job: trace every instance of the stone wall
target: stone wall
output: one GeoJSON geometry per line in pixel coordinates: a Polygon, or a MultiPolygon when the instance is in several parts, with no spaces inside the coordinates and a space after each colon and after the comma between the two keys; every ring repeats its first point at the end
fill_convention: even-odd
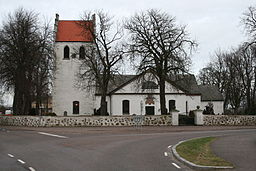
{"type": "Polygon", "coordinates": [[[252,126],[256,125],[256,116],[246,115],[204,115],[203,117],[204,125],[209,126],[218,126],[222,125],[231,126],[240,126],[244,125],[248,126],[252,126]]]}
{"type": "MultiPolygon", "coordinates": [[[[69,117],[60,117],[40,116],[42,117],[34,116],[0,116],[0,125],[12,126],[16,126],[47,127],[51,127],[58,126],[62,127],[77,126],[133,126],[137,124],[136,119],[134,116],[101,116],[69,117]]],[[[172,118],[169,114],[165,116],[161,115],[162,116],[143,116],[142,120],[141,125],[146,126],[160,125],[165,126],[172,125],[172,118]]]]}
{"type": "MultiPolygon", "coordinates": [[[[97,116],[63,117],[56,117],[44,116],[40,117],[36,116],[0,116],[0,125],[13,126],[18,126],[41,127],[56,127],[54,126],[66,127],[85,126],[83,127],[90,126],[134,126],[139,122],[134,121],[137,119],[132,116],[97,116]]],[[[220,125],[234,126],[251,125],[256,126],[256,116],[244,115],[203,115],[203,125],[208,126],[222,126],[220,125]]],[[[156,115],[154,116],[144,116],[140,125],[145,126],[172,126],[172,115],[156,115]]]]}

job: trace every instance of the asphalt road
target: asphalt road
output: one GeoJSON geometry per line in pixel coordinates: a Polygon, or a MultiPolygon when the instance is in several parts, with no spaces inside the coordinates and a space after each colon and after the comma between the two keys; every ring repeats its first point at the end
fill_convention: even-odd
{"type": "Polygon", "coordinates": [[[220,156],[225,159],[231,162],[232,163],[234,163],[237,171],[248,171],[246,170],[256,171],[256,131],[253,132],[255,133],[248,133],[231,135],[218,138],[212,145],[212,148],[216,155],[220,156]]]}
{"type": "Polygon", "coordinates": [[[6,127],[0,130],[0,171],[21,171],[25,169],[29,170],[48,171],[78,171],[82,170],[95,171],[150,171],[191,170],[177,161],[171,155],[168,146],[173,145],[182,140],[198,137],[211,136],[220,136],[217,142],[213,144],[214,152],[235,164],[237,170],[256,171],[255,162],[256,132],[256,128],[252,127],[249,129],[236,128],[198,127],[147,127],[139,129],[131,128],[37,128],[6,127]],[[50,136],[46,133],[55,134],[50,136]]]}

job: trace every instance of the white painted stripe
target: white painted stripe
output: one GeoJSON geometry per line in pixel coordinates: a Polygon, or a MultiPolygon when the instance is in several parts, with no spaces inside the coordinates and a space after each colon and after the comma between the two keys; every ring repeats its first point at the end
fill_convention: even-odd
{"type": "Polygon", "coordinates": [[[25,164],[25,162],[19,159],[17,161],[23,164],[25,164]]]}
{"type": "Polygon", "coordinates": [[[12,158],[14,157],[14,155],[10,154],[7,155],[12,158]]]}
{"type": "Polygon", "coordinates": [[[164,156],[166,156],[167,158],[168,154],[167,152],[166,152],[164,152],[164,156]]]}
{"type": "Polygon", "coordinates": [[[32,171],[36,171],[33,167],[29,167],[29,170],[32,171]]]}
{"type": "Polygon", "coordinates": [[[57,135],[43,132],[38,132],[38,134],[40,134],[50,136],[61,138],[67,138],[69,137],[57,135]]]}
{"type": "Polygon", "coordinates": [[[173,145],[169,145],[168,148],[171,148],[172,146],[173,145]]]}
{"type": "Polygon", "coordinates": [[[179,169],[182,168],[175,163],[172,163],[172,165],[173,165],[177,168],[179,169]]]}

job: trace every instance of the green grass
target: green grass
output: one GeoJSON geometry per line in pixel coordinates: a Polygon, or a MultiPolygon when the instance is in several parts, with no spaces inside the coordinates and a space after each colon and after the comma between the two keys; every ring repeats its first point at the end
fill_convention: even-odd
{"type": "Polygon", "coordinates": [[[207,138],[203,138],[195,139],[184,142],[177,146],[176,150],[180,156],[189,161],[198,165],[209,166],[234,166],[229,162],[225,161],[224,159],[220,158],[213,154],[213,153],[210,146],[213,141],[217,139],[214,137],[205,137],[207,138]]]}

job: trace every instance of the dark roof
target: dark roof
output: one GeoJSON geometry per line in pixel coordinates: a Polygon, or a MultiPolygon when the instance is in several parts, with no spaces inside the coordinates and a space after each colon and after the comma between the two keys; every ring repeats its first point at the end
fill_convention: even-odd
{"type": "Polygon", "coordinates": [[[145,81],[144,83],[143,81],[141,88],[144,89],[158,89],[158,86],[155,82],[151,81],[145,81]]]}
{"type": "Polygon", "coordinates": [[[185,91],[188,94],[201,94],[201,93],[197,84],[195,76],[191,74],[187,74],[185,75],[180,75],[173,77],[172,77],[169,79],[171,84],[175,86],[181,90],[185,91]]]}
{"type": "MultiPolygon", "coordinates": [[[[112,79],[109,83],[108,88],[108,92],[106,93],[110,94],[109,93],[117,91],[119,89],[125,85],[126,85],[132,81],[133,79],[134,81],[135,76],[137,79],[137,75],[114,75],[114,79],[112,79]]],[[[100,94],[100,90],[98,88],[96,91],[96,94],[100,94]]]]}
{"type": "Polygon", "coordinates": [[[201,101],[222,101],[224,100],[222,95],[216,86],[210,85],[200,85],[198,86],[201,93],[201,101]]]}
{"type": "MultiPolygon", "coordinates": [[[[200,95],[201,93],[198,86],[194,75],[180,75],[180,76],[173,78],[168,79],[167,81],[175,87],[183,91],[187,94],[200,95]]],[[[110,81],[108,91],[108,95],[109,93],[111,94],[122,88],[126,85],[135,80],[142,75],[144,73],[137,75],[115,75],[114,81],[110,81]]],[[[100,94],[100,91],[98,90],[97,89],[96,94],[100,94]]]]}
{"type": "Polygon", "coordinates": [[[137,78],[137,75],[115,75],[113,80],[115,81],[110,81],[109,85],[108,92],[112,92],[119,89],[119,88],[124,86],[125,85],[126,85],[132,81],[136,78],[137,78]]]}

